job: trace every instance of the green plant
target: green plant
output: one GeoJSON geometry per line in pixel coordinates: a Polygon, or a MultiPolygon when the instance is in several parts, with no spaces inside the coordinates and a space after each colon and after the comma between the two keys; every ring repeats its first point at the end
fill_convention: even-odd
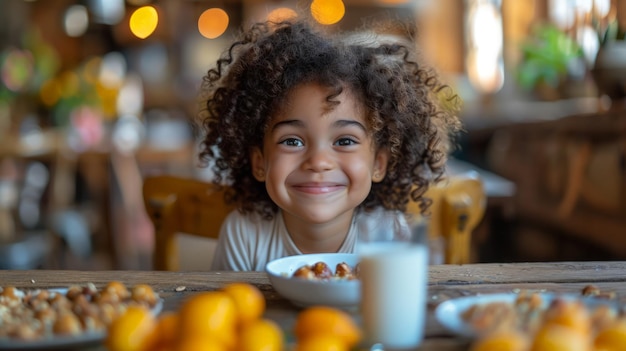
{"type": "MultiPolygon", "coordinates": [[[[613,101],[617,101],[624,100],[626,93],[626,33],[624,29],[620,28],[617,21],[613,21],[603,26],[595,24],[600,46],[592,65],[591,72],[594,82],[600,95],[608,96],[613,101]]],[[[615,104],[612,108],[621,106],[619,104],[615,104]]]]}
{"type": "Polygon", "coordinates": [[[595,24],[595,27],[598,34],[598,38],[600,46],[604,46],[614,41],[621,41],[626,40],[626,31],[618,26],[620,25],[617,20],[613,20],[604,29],[600,24],[595,24]]]}
{"type": "Polygon", "coordinates": [[[556,89],[567,75],[570,65],[583,58],[583,52],[581,47],[577,43],[565,33],[555,26],[551,24],[542,24],[533,28],[532,35],[530,39],[522,44],[521,48],[522,54],[522,58],[517,71],[517,80],[521,87],[527,90],[532,90],[543,84],[556,89]]]}

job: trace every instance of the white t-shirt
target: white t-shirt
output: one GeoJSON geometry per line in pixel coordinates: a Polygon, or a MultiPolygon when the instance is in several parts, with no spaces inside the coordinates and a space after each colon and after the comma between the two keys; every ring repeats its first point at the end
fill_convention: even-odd
{"type": "MultiPolygon", "coordinates": [[[[266,220],[256,213],[243,214],[236,210],[229,214],[221,228],[216,250],[211,269],[215,271],[221,270],[244,271],[263,271],[267,263],[275,259],[283,257],[302,254],[291,238],[285,226],[281,210],[276,214],[272,220],[266,220]]],[[[356,249],[356,243],[360,232],[376,228],[396,228],[405,226],[406,222],[402,213],[380,209],[371,212],[357,211],[354,217],[347,236],[337,252],[344,253],[354,253],[356,249]]]]}

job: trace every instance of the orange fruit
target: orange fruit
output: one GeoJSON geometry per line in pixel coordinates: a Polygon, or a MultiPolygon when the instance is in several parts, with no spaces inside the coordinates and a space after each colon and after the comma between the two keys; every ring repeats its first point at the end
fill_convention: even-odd
{"type": "Polygon", "coordinates": [[[262,316],[265,310],[265,300],[263,295],[260,290],[251,284],[243,283],[232,283],[223,287],[222,290],[231,296],[234,301],[237,312],[238,325],[243,325],[256,320],[262,316]]]}
{"type": "Polygon", "coordinates": [[[339,338],[335,336],[331,335],[318,335],[303,340],[298,342],[295,347],[295,351],[348,351],[349,349],[343,341],[339,338]]]}
{"type": "Polygon", "coordinates": [[[184,301],[180,308],[179,312],[178,329],[179,337],[184,338],[196,336],[203,336],[216,339],[227,347],[233,346],[235,341],[236,309],[233,299],[226,293],[222,291],[211,291],[197,294],[184,301]]]}
{"type": "Polygon", "coordinates": [[[549,324],[541,327],[535,336],[530,349],[532,351],[589,351],[591,348],[591,343],[588,334],[578,332],[574,329],[558,324],[549,324]]]}
{"type": "Polygon", "coordinates": [[[341,340],[349,348],[355,346],[361,338],[361,332],[350,315],[343,311],[335,308],[324,306],[314,306],[306,309],[298,314],[295,325],[294,330],[295,335],[299,342],[309,338],[321,335],[327,335],[334,336],[341,340]]]}
{"type": "Polygon", "coordinates": [[[244,325],[240,331],[239,336],[238,351],[281,351],[283,348],[283,333],[279,326],[271,320],[265,319],[257,319],[257,320],[244,325]]]}
{"type": "Polygon", "coordinates": [[[485,336],[474,342],[470,350],[471,351],[523,351],[527,350],[530,343],[527,337],[519,332],[512,330],[510,331],[499,331],[485,336]]]}
{"type": "Polygon", "coordinates": [[[170,348],[174,345],[177,340],[178,336],[177,332],[178,316],[175,312],[165,312],[157,317],[155,328],[154,326],[152,333],[153,335],[151,341],[152,343],[150,347],[152,349],[156,349],[160,347],[170,348]]]}
{"type": "Polygon", "coordinates": [[[108,332],[106,338],[105,343],[110,351],[137,351],[146,350],[152,342],[152,332],[156,324],[154,317],[147,308],[139,306],[129,306],[125,312],[113,321],[108,328],[108,332]]]}
{"type": "Polygon", "coordinates": [[[544,325],[555,324],[572,329],[578,333],[587,334],[591,333],[591,317],[587,308],[581,301],[571,301],[555,300],[546,313],[544,319],[544,325]]]}
{"type": "Polygon", "coordinates": [[[626,346],[626,322],[618,322],[599,331],[595,338],[594,343],[596,350],[601,350],[614,351],[623,350],[626,346]]]}
{"type": "Polygon", "coordinates": [[[180,340],[176,346],[169,350],[178,351],[224,351],[228,350],[221,342],[213,338],[201,336],[191,336],[180,340]]]}

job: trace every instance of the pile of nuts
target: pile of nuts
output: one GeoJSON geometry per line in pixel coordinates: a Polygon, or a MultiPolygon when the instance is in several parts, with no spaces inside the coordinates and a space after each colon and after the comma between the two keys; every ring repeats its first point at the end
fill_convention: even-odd
{"type": "Polygon", "coordinates": [[[100,290],[90,283],[85,286],[71,286],[65,292],[44,289],[30,290],[21,290],[11,286],[0,287],[0,339],[37,340],[58,336],[76,336],[91,332],[104,332],[113,319],[122,314],[129,305],[143,305],[153,309],[159,301],[159,297],[148,284],[139,284],[129,289],[122,283],[112,281],[100,290]]]}

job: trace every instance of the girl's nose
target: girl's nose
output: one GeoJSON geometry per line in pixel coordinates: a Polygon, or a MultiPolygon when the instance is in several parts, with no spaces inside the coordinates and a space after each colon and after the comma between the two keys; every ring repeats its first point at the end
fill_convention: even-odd
{"type": "Polygon", "coordinates": [[[331,155],[330,151],[325,148],[311,148],[307,153],[305,163],[304,161],[303,166],[306,170],[310,170],[316,172],[321,172],[331,170],[334,166],[334,162],[331,155]]]}

